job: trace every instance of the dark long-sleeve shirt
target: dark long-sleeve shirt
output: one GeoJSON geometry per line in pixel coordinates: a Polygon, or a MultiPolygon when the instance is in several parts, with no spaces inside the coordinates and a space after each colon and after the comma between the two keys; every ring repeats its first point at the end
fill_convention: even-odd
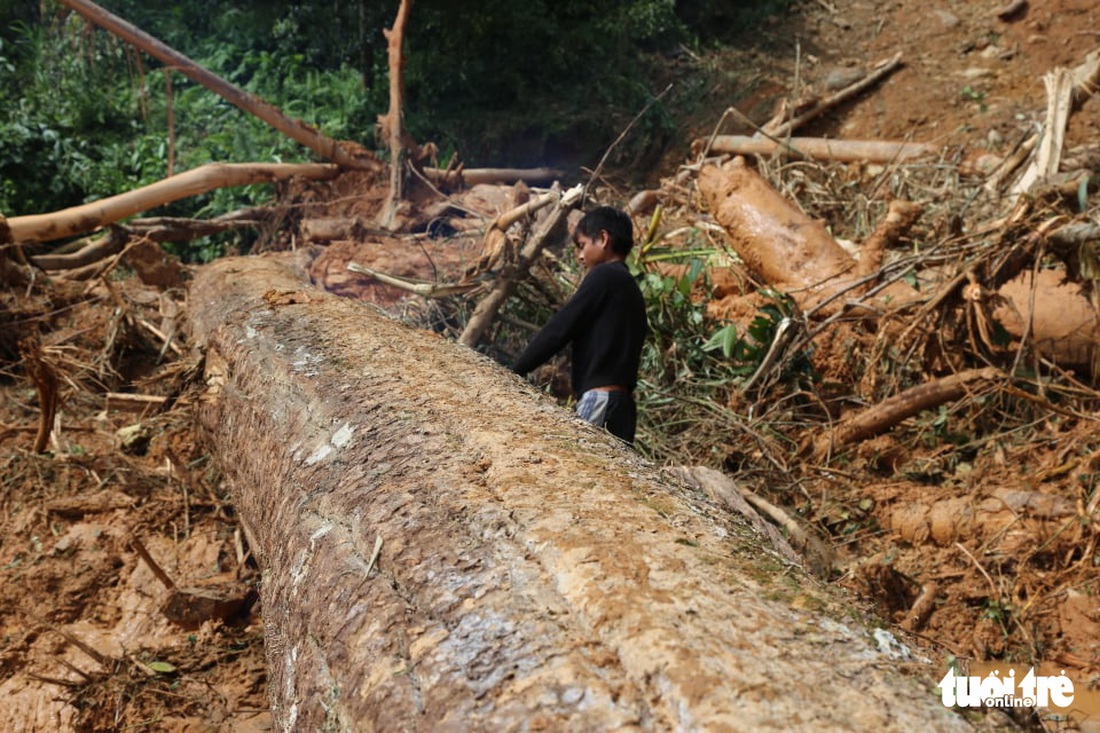
{"type": "Polygon", "coordinates": [[[513,371],[523,376],[547,361],[568,344],[572,343],[572,390],[577,397],[592,388],[617,385],[633,390],[636,385],[641,353],[647,329],[644,299],[637,283],[623,261],[600,263],[590,270],[575,293],[537,334],[514,364],[513,371]]]}

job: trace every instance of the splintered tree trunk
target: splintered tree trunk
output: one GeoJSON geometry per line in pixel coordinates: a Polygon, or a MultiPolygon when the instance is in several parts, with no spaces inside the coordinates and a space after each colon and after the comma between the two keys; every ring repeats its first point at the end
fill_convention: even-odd
{"type": "Polygon", "coordinates": [[[396,18],[392,28],[383,30],[387,42],[389,73],[389,97],[390,107],[383,126],[387,133],[391,156],[390,167],[390,191],[381,218],[381,225],[384,229],[393,227],[398,207],[403,195],[404,146],[402,121],[404,97],[403,71],[405,63],[403,51],[405,29],[413,0],[401,0],[396,18]]]}
{"type": "Polygon", "coordinates": [[[226,259],[198,271],[191,293],[194,337],[205,346],[208,387],[199,409],[263,573],[262,593],[274,719],[279,730],[569,730],[968,730],[962,722],[876,650],[866,628],[843,610],[848,603],[778,559],[742,521],[725,515],[698,493],[662,474],[607,434],[581,422],[478,353],[393,322],[367,306],[312,290],[288,260],[269,258],[226,259]]]}

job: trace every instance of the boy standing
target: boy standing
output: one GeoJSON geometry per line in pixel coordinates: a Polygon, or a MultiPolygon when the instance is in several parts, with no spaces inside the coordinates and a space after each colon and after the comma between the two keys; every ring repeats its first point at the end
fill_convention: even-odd
{"type": "Polygon", "coordinates": [[[572,390],[578,399],[577,414],[594,425],[605,428],[628,444],[633,444],[637,416],[633,393],[636,384],[643,342],[647,331],[645,304],[641,291],[624,262],[633,245],[633,225],[628,215],[619,209],[603,206],[589,212],[578,223],[572,235],[579,257],[587,272],[577,291],[532,340],[513,366],[514,372],[524,375],[544,363],[568,344],[572,344],[572,390]]]}

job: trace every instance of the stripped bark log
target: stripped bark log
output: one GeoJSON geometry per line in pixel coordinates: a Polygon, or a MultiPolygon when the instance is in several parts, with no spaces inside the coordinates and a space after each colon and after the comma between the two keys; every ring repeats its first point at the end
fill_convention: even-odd
{"type": "Polygon", "coordinates": [[[340,172],[337,166],[326,164],[232,164],[212,163],[171,177],[145,187],[94,202],[51,213],[8,218],[9,235],[12,242],[29,242],[50,241],[89,231],[151,208],[220,188],[284,180],[295,176],[315,180],[333,178],[340,172]]]}
{"type": "Polygon", "coordinates": [[[63,4],[76,11],[93,23],[115,34],[220,96],[241,109],[255,116],[285,135],[325,158],[344,168],[375,171],[380,170],[380,163],[374,156],[355,150],[320,133],[315,129],[299,120],[288,118],[278,109],[261,99],[231,84],[160,41],[88,0],[60,0],[63,4]]]}
{"type": "MultiPolygon", "coordinates": [[[[799,137],[781,140],[739,135],[719,135],[714,138],[709,147],[710,154],[755,155],[790,155],[825,161],[886,163],[907,162],[937,154],[941,150],[937,146],[919,143],[861,140],[841,140],[822,138],[799,137]]],[[[697,154],[710,141],[704,137],[692,142],[692,149],[697,154]]]]}
{"type": "Polygon", "coordinates": [[[924,410],[957,400],[968,394],[1004,378],[1004,374],[996,367],[986,367],[957,373],[913,387],[891,397],[841,422],[828,432],[815,439],[813,453],[815,460],[824,459],[833,452],[850,444],[881,433],[924,410]]]}
{"type": "MultiPolygon", "coordinates": [[[[873,318],[889,311],[908,308],[928,296],[901,282],[889,283],[867,298],[856,261],[842,249],[820,223],[807,217],[739,159],[723,168],[703,167],[697,184],[715,218],[726,231],[732,247],[758,278],[792,297],[804,311],[812,311],[815,316],[826,316],[846,307],[854,315],[873,318]]],[[[1025,338],[1045,356],[1066,367],[1092,369],[1092,355],[1100,348],[1100,314],[1075,284],[1059,284],[1063,271],[1042,270],[1035,292],[1029,271],[1019,274],[1014,269],[1003,275],[989,275],[996,280],[989,309],[1015,339],[1025,338]]]]}
{"type": "MultiPolygon", "coordinates": [[[[832,237],[821,222],[812,219],[794,206],[739,158],[722,169],[709,165],[700,172],[698,186],[715,218],[725,229],[734,250],[757,276],[774,287],[791,295],[805,311],[827,302],[833,302],[832,310],[842,307],[833,297],[850,289],[859,278],[855,261],[832,237]]],[[[914,289],[902,283],[894,283],[881,290],[869,310],[881,312],[887,299],[894,307],[922,297],[914,289]]],[[[850,300],[858,299],[860,292],[852,290],[850,300]]]]}
{"type": "Polygon", "coordinates": [[[429,333],[413,331],[353,301],[308,289],[303,276],[274,258],[225,259],[200,269],[191,297],[195,341],[207,345],[207,393],[200,411],[260,565],[273,717],[279,730],[737,730],[970,729],[874,649],[868,630],[805,608],[841,609],[847,602],[795,571],[776,579],[747,529],[684,486],[674,484],[609,436],[577,420],[471,350],[458,348],[429,333]],[[790,604],[775,600],[772,589],[798,587],[790,604]],[[384,541],[373,569],[369,560],[380,536],[384,541]]]}

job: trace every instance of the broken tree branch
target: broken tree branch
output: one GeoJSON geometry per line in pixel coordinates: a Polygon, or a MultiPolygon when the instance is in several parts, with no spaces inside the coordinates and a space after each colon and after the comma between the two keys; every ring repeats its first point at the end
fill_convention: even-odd
{"type": "Polygon", "coordinates": [[[36,453],[45,453],[48,444],[59,402],[59,380],[55,369],[44,359],[41,345],[36,338],[29,337],[22,340],[19,345],[20,354],[23,358],[24,368],[37,390],[40,414],[39,424],[32,450],[36,453]]]}
{"type": "Polygon", "coordinates": [[[894,57],[878,65],[865,77],[832,95],[821,100],[815,104],[809,109],[790,120],[779,124],[770,123],[764,126],[763,131],[774,137],[784,137],[806,123],[864,91],[895,71],[902,66],[902,53],[898,52],[894,57]]]}
{"type": "Polygon", "coordinates": [[[528,270],[568,212],[579,203],[583,195],[583,187],[579,184],[561,195],[554,210],[546,220],[540,230],[531,237],[520,253],[513,272],[503,272],[488,295],[479,302],[465,328],[459,338],[459,343],[472,348],[478,343],[491,323],[496,314],[506,301],[515,291],[518,281],[528,270]]]}
{"type": "Polygon", "coordinates": [[[48,254],[33,256],[29,259],[34,265],[44,270],[67,270],[76,269],[97,262],[121,251],[128,240],[128,232],[121,227],[112,226],[106,235],[97,239],[91,240],[74,252],[63,254],[48,254]]]}
{"type": "Polygon", "coordinates": [[[802,559],[775,527],[763,519],[760,515],[746,500],[739,485],[729,476],[715,469],[704,466],[681,466],[665,469],[671,474],[700,489],[711,499],[723,505],[726,509],[737,513],[746,518],[757,532],[765,537],[782,557],[793,564],[802,565],[802,559]]]}
{"type": "Polygon", "coordinates": [[[856,272],[859,277],[869,276],[879,270],[882,266],[886,249],[907,233],[923,213],[923,206],[900,199],[896,199],[890,202],[886,217],[882,220],[868,239],[862,244],[859,263],[856,272]]]}
{"type": "Polygon", "coordinates": [[[961,372],[913,387],[889,398],[841,422],[814,442],[813,454],[815,459],[820,460],[839,448],[884,432],[902,421],[923,411],[961,398],[977,387],[1003,379],[1003,371],[994,367],[986,367],[961,372]]]}
{"type": "Polygon", "coordinates": [[[315,180],[333,178],[340,172],[337,166],[326,164],[235,164],[213,163],[168,178],[148,186],[101,200],[51,213],[14,217],[7,220],[12,242],[50,241],[92,230],[123,218],[161,205],[221,188],[284,180],[294,176],[315,180]]]}
{"type": "Polygon", "coordinates": [[[346,269],[350,271],[369,276],[385,284],[428,298],[442,298],[467,293],[482,286],[479,282],[451,284],[412,279],[392,276],[362,265],[352,261],[347,264],[346,269]]]}
{"type": "Polygon", "coordinates": [[[502,264],[512,264],[515,259],[515,253],[509,250],[510,243],[507,234],[508,229],[518,222],[532,215],[539,210],[562,199],[561,194],[556,190],[529,200],[499,215],[488,227],[483,238],[482,249],[477,262],[466,271],[466,279],[470,279],[495,269],[502,264]]]}
{"type": "Polygon", "coordinates": [[[1100,88],[1100,48],[1090,53],[1082,63],[1071,70],[1059,66],[1043,76],[1048,98],[1046,120],[1038,142],[1037,150],[1028,167],[1010,190],[1014,196],[1027,192],[1039,181],[1057,172],[1060,161],[1066,126],[1071,113],[1100,88]]]}

